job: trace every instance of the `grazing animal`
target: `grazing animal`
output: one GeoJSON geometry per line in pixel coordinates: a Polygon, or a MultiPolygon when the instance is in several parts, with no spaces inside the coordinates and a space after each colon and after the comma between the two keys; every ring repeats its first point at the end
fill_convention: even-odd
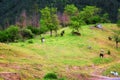
{"type": "Polygon", "coordinates": [[[115,76],[118,76],[118,72],[114,71],[111,71],[110,73],[115,76]]]}
{"type": "Polygon", "coordinates": [[[81,36],[81,33],[77,32],[74,32],[73,30],[72,34],[74,35],[81,36]]]}
{"type": "Polygon", "coordinates": [[[63,36],[65,33],[65,31],[63,30],[60,35],[63,36]]]}
{"type": "Polygon", "coordinates": [[[97,28],[103,30],[103,28],[101,24],[98,24],[94,26],[97,28]]]}
{"type": "Polygon", "coordinates": [[[112,39],[113,38],[109,36],[108,39],[109,40],[111,41],[112,39]]]}
{"type": "Polygon", "coordinates": [[[100,53],[99,57],[100,56],[102,59],[104,56],[104,54],[100,53]]]}
{"type": "Polygon", "coordinates": [[[43,43],[45,42],[45,38],[43,36],[41,39],[42,44],[43,43]]]}
{"type": "Polygon", "coordinates": [[[92,47],[90,46],[86,47],[89,49],[92,49],[92,47]]]}
{"type": "Polygon", "coordinates": [[[99,55],[102,59],[104,56],[104,50],[102,49],[101,48],[100,55],[99,55]]]}

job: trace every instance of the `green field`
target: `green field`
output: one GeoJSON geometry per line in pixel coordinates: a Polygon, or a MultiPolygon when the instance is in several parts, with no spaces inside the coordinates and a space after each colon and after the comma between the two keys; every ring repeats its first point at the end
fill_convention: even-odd
{"type": "Polygon", "coordinates": [[[112,36],[113,32],[113,30],[118,30],[118,29],[115,24],[103,24],[103,31],[99,29],[95,28],[91,29],[89,27],[93,25],[82,26],[81,30],[80,31],[82,35],[80,36],[73,36],[71,33],[71,29],[67,28],[59,29],[59,33],[63,30],[65,30],[65,34],[62,38],[61,36],[55,37],[56,36],[51,37],[50,38],[48,33],[41,35],[45,37],[45,42],[41,43],[40,37],[39,35],[34,38],[35,39],[30,39],[23,42],[4,44],[5,43],[0,43],[0,72],[14,72],[19,73],[22,78],[22,80],[41,80],[45,74],[49,73],[50,72],[56,73],[59,77],[63,77],[67,79],[68,80],[78,80],[79,77],[77,76],[78,74],[89,75],[93,73],[98,73],[96,74],[101,75],[110,76],[110,71],[112,70],[116,70],[120,75],[120,64],[119,66],[120,60],[120,48],[116,49],[115,47],[115,43],[113,40],[111,41],[108,40],[108,36],[112,36]],[[99,55],[101,49],[104,49],[105,53],[104,58],[100,58],[99,55]],[[108,55],[107,52],[109,50],[111,51],[111,55],[108,55]],[[93,47],[89,50],[88,48],[89,46],[93,47]]]}

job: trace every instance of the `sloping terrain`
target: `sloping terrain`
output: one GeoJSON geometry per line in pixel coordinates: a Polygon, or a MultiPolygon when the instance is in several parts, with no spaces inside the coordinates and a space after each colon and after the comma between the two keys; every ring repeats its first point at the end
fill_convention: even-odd
{"type": "Polygon", "coordinates": [[[108,40],[108,36],[112,36],[113,34],[113,30],[117,30],[120,28],[117,28],[115,24],[103,24],[103,30],[96,28],[89,28],[93,25],[86,26],[82,26],[81,30],[80,31],[82,35],[80,36],[75,36],[71,35],[71,29],[67,28],[62,28],[64,29],[59,30],[59,34],[62,30],[65,30],[65,34],[62,38],[61,36],[55,37],[49,37],[49,34],[47,33],[43,35],[41,35],[45,37],[45,42],[41,44],[40,36],[37,36],[33,39],[28,40],[24,42],[13,43],[3,44],[5,43],[0,43],[0,72],[1,80],[6,79],[5,76],[1,76],[3,72],[3,74],[9,73],[13,75],[14,74],[15,74],[19,77],[12,80],[41,80],[46,73],[52,72],[56,73],[59,77],[64,77],[68,80],[94,80],[105,79],[109,77],[110,80],[116,76],[111,75],[109,71],[116,71],[120,74],[120,48],[116,49],[114,40],[110,41],[108,40]],[[98,57],[100,52],[102,48],[104,51],[104,57],[102,58],[98,57]],[[109,49],[111,53],[109,56],[107,53],[109,49]],[[107,77],[102,77],[105,76],[107,77]]]}

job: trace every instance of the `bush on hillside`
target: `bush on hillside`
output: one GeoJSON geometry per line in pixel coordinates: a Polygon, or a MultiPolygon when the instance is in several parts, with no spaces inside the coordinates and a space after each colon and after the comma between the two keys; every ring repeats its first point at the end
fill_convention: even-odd
{"type": "Polygon", "coordinates": [[[42,34],[48,31],[48,28],[44,26],[41,26],[39,30],[39,33],[42,34]]]}
{"type": "Polygon", "coordinates": [[[7,40],[8,39],[6,34],[5,31],[0,31],[0,42],[6,42],[7,40]]]}
{"type": "Polygon", "coordinates": [[[31,26],[26,27],[31,30],[33,34],[39,34],[39,29],[35,27],[31,26]]]}
{"type": "Polygon", "coordinates": [[[11,25],[10,27],[6,29],[4,34],[8,37],[6,37],[7,39],[7,41],[12,42],[13,42],[18,39],[19,39],[19,28],[17,26],[11,25]]]}
{"type": "Polygon", "coordinates": [[[45,80],[50,79],[57,79],[57,75],[54,73],[47,73],[44,77],[45,80]]]}
{"type": "Polygon", "coordinates": [[[101,18],[101,23],[110,23],[111,21],[109,19],[109,14],[108,13],[104,13],[102,17],[101,18]]]}
{"type": "Polygon", "coordinates": [[[111,51],[109,49],[107,53],[109,56],[111,53],[111,51]]]}
{"type": "Polygon", "coordinates": [[[32,44],[33,42],[33,40],[29,40],[28,43],[32,44]]]}
{"type": "Polygon", "coordinates": [[[26,38],[29,39],[34,37],[34,35],[30,29],[27,29],[25,28],[20,31],[22,38],[26,38]]]}
{"type": "Polygon", "coordinates": [[[18,38],[19,40],[19,28],[16,26],[13,25],[11,26],[5,30],[4,31],[0,31],[0,42],[13,42],[17,40],[18,38]]]}
{"type": "Polygon", "coordinates": [[[120,27],[120,20],[117,21],[117,26],[120,27]]]}
{"type": "Polygon", "coordinates": [[[95,16],[88,18],[88,24],[95,24],[101,22],[101,20],[100,16],[96,15],[98,16],[95,16]]]}

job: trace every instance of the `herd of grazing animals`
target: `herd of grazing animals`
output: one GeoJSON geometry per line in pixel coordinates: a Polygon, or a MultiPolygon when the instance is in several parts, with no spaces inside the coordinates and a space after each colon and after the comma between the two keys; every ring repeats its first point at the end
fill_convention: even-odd
{"type": "MultiPolygon", "coordinates": [[[[104,51],[102,49],[99,54],[99,57],[102,58],[104,57],[104,51]]],[[[81,35],[81,33],[72,31],[72,35],[82,36],[81,35]]],[[[60,34],[61,37],[63,37],[65,33],[65,30],[62,30],[60,34]]],[[[43,36],[41,39],[41,43],[44,43],[45,42],[45,38],[43,36]]],[[[109,40],[111,41],[112,39],[113,38],[109,36],[108,39],[109,40]]],[[[97,27],[101,29],[102,28],[101,24],[100,27],[97,27]]],[[[102,29],[102,30],[103,30],[104,29],[102,29]]],[[[90,48],[91,50],[91,47],[90,48]]],[[[88,49],[89,49],[89,48],[88,47],[88,49]]]]}

